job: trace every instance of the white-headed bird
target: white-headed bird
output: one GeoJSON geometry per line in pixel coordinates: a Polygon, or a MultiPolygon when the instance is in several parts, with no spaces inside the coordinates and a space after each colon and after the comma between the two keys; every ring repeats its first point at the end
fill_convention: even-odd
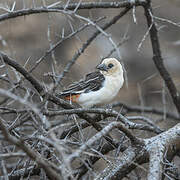
{"type": "Polygon", "coordinates": [[[62,91],[59,95],[65,99],[66,100],[77,103],[82,107],[87,108],[97,105],[104,105],[109,103],[115,98],[123,84],[124,80],[123,74],[123,70],[122,66],[118,60],[114,58],[106,58],[96,67],[99,71],[92,72],[86,75],[84,79],[74,83],[69,86],[66,90],[62,91]]]}

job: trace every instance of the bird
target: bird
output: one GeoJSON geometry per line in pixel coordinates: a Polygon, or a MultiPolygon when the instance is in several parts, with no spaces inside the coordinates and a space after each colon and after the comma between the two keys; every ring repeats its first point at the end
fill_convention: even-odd
{"type": "Polygon", "coordinates": [[[90,108],[96,106],[106,105],[111,102],[116,96],[123,85],[124,81],[123,73],[123,69],[121,63],[115,58],[104,58],[100,64],[96,66],[96,71],[89,73],[82,79],[78,82],[75,82],[71,84],[68,88],[64,90],[58,95],[59,97],[69,101],[75,103],[79,104],[81,107],[86,108],[90,108]]]}

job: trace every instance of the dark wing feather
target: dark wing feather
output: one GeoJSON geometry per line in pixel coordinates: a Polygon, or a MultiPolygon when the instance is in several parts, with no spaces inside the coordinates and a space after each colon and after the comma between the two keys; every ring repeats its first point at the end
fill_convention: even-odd
{"type": "Polygon", "coordinates": [[[100,89],[103,85],[103,83],[105,79],[103,75],[98,71],[94,72],[87,74],[84,80],[79,80],[81,81],[72,84],[65,90],[59,95],[62,96],[66,96],[75,94],[79,94],[83,92],[83,93],[87,93],[91,91],[96,91],[100,89]]]}
{"type": "Polygon", "coordinates": [[[95,91],[96,91],[100,89],[103,85],[105,78],[103,74],[102,74],[98,71],[94,72],[93,72],[86,75],[86,77],[85,81],[88,86],[88,90],[84,92],[95,91]]]}

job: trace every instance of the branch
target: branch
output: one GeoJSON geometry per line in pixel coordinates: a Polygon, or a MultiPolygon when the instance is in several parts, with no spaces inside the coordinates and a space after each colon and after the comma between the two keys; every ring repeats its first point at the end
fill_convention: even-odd
{"type": "Polygon", "coordinates": [[[174,153],[171,148],[173,148],[172,147],[178,151],[180,150],[180,123],[175,126],[167,131],[162,133],[161,134],[154,137],[148,139],[144,139],[144,145],[135,147],[130,146],[123,152],[119,159],[116,160],[116,162],[111,164],[106,168],[104,170],[96,179],[96,180],[105,179],[111,179],[116,180],[121,179],[131,172],[134,169],[139,165],[137,164],[142,164],[148,162],[150,157],[150,165],[149,169],[150,169],[148,176],[149,180],[154,178],[151,176],[151,172],[156,178],[156,180],[159,180],[159,178],[163,170],[161,166],[162,162],[162,154],[163,156],[165,150],[168,150],[168,154],[170,157],[172,153],[174,153]],[[160,157],[157,156],[160,155],[160,157]]]}
{"type": "Polygon", "coordinates": [[[69,156],[67,161],[71,162],[71,161],[75,159],[73,158],[80,157],[81,154],[90,146],[95,142],[97,141],[104,136],[109,133],[112,129],[117,128],[121,131],[130,139],[133,144],[136,143],[136,145],[144,144],[142,143],[144,142],[134,136],[121,122],[113,122],[111,123],[104,128],[99,132],[96,134],[86,142],[77,150],[69,156]]]}
{"type": "MultiPolygon", "coordinates": [[[[147,118],[142,119],[142,118],[140,115],[139,117],[135,116],[135,119],[141,120],[145,120],[146,124],[147,125],[134,123],[133,122],[128,120],[128,118],[117,112],[115,110],[98,108],[92,108],[86,109],[80,108],[78,109],[65,110],[57,111],[48,111],[44,112],[44,114],[51,117],[52,116],[62,115],[71,114],[75,114],[80,115],[84,113],[94,113],[102,115],[104,115],[105,118],[112,117],[113,117],[117,120],[122,122],[123,124],[127,125],[129,129],[132,129],[145,130],[159,134],[159,133],[164,132],[154,124],[149,122],[148,122],[147,118]]],[[[61,136],[62,139],[66,137],[68,135],[70,135],[78,131],[78,127],[75,125],[76,126],[72,126],[71,128],[64,131],[61,136]]],[[[82,122],[81,125],[82,130],[90,125],[87,123],[82,122]]],[[[95,117],[97,118],[93,118],[96,123],[101,120],[103,119],[99,118],[95,117]]],[[[129,117],[129,119],[132,119],[134,117],[129,117]]]]}
{"type": "MultiPolygon", "coordinates": [[[[123,38],[117,45],[117,47],[119,47],[129,40],[129,37],[126,36],[126,33],[123,38]]],[[[102,58],[103,59],[109,58],[116,50],[116,48],[113,48],[107,55],[102,58]]]]}
{"type": "Polygon", "coordinates": [[[163,61],[163,59],[161,55],[160,44],[159,45],[158,32],[153,18],[153,14],[151,4],[151,0],[148,0],[146,5],[144,5],[145,14],[147,21],[148,27],[151,27],[149,32],[150,34],[151,41],[153,53],[153,60],[155,65],[164,81],[167,87],[178,112],[180,115],[180,96],[172,79],[169,73],[165,67],[163,61]]]}
{"type": "MultiPolygon", "coordinates": [[[[138,112],[151,113],[159,115],[163,115],[162,116],[164,115],[164,111],[163,110],[151,107],[145,107],[129,105],[126,104],[121,102],[116,102],[118,103],[113,103],[112,106],[113,108],[116,107],[120,106],[121,107],[124,109],[125,109],[126,112],[124,113],[138,112]]],[[[178,116],[175,114],[170,112],[166,112],[166,117],[171,118],[176,120],[180,120],[179,116],[178,116]]]]}
{"type": "Polygon", "coordinates": [[[148,175],[147,179],[150,180],[160,180],[162,178],[163,168],[163,155],[165,147],[164,147],[162,143],[158,144],[156,142],[156,147],[153,149],[151,149],[150,156],[149,168],[148,175]]]}
{"type": "MultiPolygon", "coordinates": [[[[64,108],[69,109],[73,109],[74,107],[65,101],[61,99],[60,99],[53,95],[49,93],[44,91],[43,86],[29,73],[21,66],[18,63],[11,59],[6,55],[0,52],[1,57],[3,58],[2,60],[6,63],[14,68],[24,76],[27,80],[31,82],[31,83],[34,87],[40,94],[41,95],[43,95],[43,97],[49,99],[47,100],[51,101],[56,104],[59,105],[64,108]]],[[[80,114],[79,117],[86,120],[89,124],[90,124],[98,131],[102,130],[102,129],[101,125],[95,122],[94,121],[91,117],[86,114],[80,114]]],[[[116,147],[116,144],[110,136],[105,136],[107,137],[104,137],[109,143],[116,147]]]]}
{"type": "MultiPolygon", "coordinates": [[[[49,49],[45,52],[43,56],[36,60],[35,64],[29,71],[30,73],[35,70],[38,66],[49,54],[60,46],[60,44],[66,40],[70,39],[71,38],[77,34],[78,33],[82,31],[86,28],[90,26],[91,25],[92,25],[91,23],[87,23],[85,24],[75,31],[65,37],[64,37],[55,44],[49,49]]],[[[95,23],[96,23],[102,20],[103,19],[105,18],[103,17],[99,18],[96,20],[92,22],[95,23]]],[[[58,83],[57,81],[56,83],[58,83]]]]}
{"type": "Polygon", "coordinates": [[[39,168],[34,168],[34,166],[32,166],[28,168],[24,168],[16,171],[12,174],[8,174],[9,180],[19,180],[23,177],[24,178],[29,177],[29,173],[31,176],[38,175],[40,175],[41,171],[41,169],[39,168]]]}
{"type": "Polygon", "coordinates": [[[8,153],[0,154],[0,158],[3,159],[7,158],[6,159],[8,158],[17,157],[25,157],[26,155],[26,154],[21,152],[19,153],[13,153],[12,152],[8,153]]]}
{"type": "Polygon", "coordinates": [[[17,146],[17,147],[21,149],[33,160],[41,167],[43,168],[49,178],[53,180],[60,180],[61,178],[51,167],[50,163],[46,160],[41,157],[41,155],[33,150],[22,141],[11,135],[10,134],[10,133],[6,128],[1,119],[0,117],[0,128],[2,132],[2,133],[7,141],[17,146]]]}
{"type": "Polygon", "coordinates": [[[117,180],[122,179],[133,170],[137,167],[137,164],[142,164],[148,162],[148,154],[144,147],[128,147],[123,153],[116,161],[105,168],[95,179],[96,180],[106,179],[111,180],[117,180]]]}
{"type": "MultiPolygon", "coordinates": [[[[87,165],[84,164],[79,168],[75,169],[78,171],[78,175],[77,179],[79,179],[88,171],[88,167],[87,166],[88,164],[91,168],[92,164],[94,164],[101,158],[97,156],[92,156],[87,160],[87,165]]],[[[113,150],[114,150],[114,147],[106,143],[107,144],[105,144],[101,147],[100,148],[99,153],[103,154],[103,155],[108,153],[113,150]]],[[[120,148],[119,151],[122,152],[126,149],[127,149],[127,145],[126,147],[121,141],[119,144],[120,148]]],[[[75,175],[76,177],[76,174],[75,175]]]]}
{"type": "MultiPolygon", "coordinates": [[[[80,4],[76,3],[70,4],[65,8],[68,10],[73,10],[88,9],[106,8],[125,8],[125,7],[129,8],[135,6],[141,6],[145,4],[146,2],[146,0],[137,0],[133,2],[128,0],[127,1],[119,2],[96,2],[82,3],[80,4]],[[78,9],[77,8],[78,5],[78,9]]],[[[8,19],[15,18],[21,16],[29,15],[34,14],[44,13],[55,12],[60,12],[60,10],[64,10],[64,7],[66,6],[56,6],[54,7],[50,6],[46,6],[48,7],[43,7],[30,9],[16,10],[18,11],[9,12],[5,14],[0,15],[0,22],[8,19]]]]}
{"type": "MultiPolygon", "coordinates": [[[[66,9],[72,10],[76,9],[77,5],[78,6],[78,10],[83,9],[89,9],[106,8],[122,8],[136,6],[141,6],[145,4],[146,2],[146,0],[137,0],[135,1],[125,0],[121,2],[93,2],[81,3],[79,6],[78,3],[73,3],[68,5],[66,9]]],[[[60,7],[56,7],[61,9],[63,8],[64,10],[64,6],[58,6],[60,7]]]]}
{"type": "Polygon", "coordinates": [[[0,95],[2,95],[10,98],[19,102],[24,105],[28,107],[40,118],[41,122],[41,124],[39,124],[40,128],[40,129],[43,133],[45,131],[44,128],[49,128],[50,126],[50,124],[46,117],[44,117],[42,113],[40,111],[36,106],[35,104],[31,104],[30,101],[29,103],[25,97],[24,99],[6,90],[0,88],[0,95]]]}
{"type": "Polygon", "coordinates": [[[34,87],[38,92],[41,96],[42,94],[43,92],[44,94],[44,90],[43,87],[32,75],[27,72],[29,71],[27,71],[15,61],[9,57],[5,54],[1,52],[0,53],[0,59],[5,62],[5,63],[9,65],[15,69],[23,75],[34,87]]]}
{"type": "Polygon", "coordinates": [[[180,149],[180,123],[177,124],[177,125],[165,132],[161,133],[161,134],[154,137],[150,138],[146,140],[146,149],[148,149],[150,156],[150,163],[149,167],[148,180],[154,179],[152,180],[157,180],[161,179],[162,175],[162,172],[164,172],[163,167],[163,160],[165,152],[166,151],[167,151],[167,155],[171,157],[174,153],[173,149],[172,151],[172,147],[177,151],[179,151],[180,149]]]}

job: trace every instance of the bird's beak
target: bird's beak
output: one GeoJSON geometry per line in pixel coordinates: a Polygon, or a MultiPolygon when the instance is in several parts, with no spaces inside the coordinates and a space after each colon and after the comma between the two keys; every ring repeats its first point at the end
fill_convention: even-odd
{"type": "Polygon", "coordinates": [[[108,69],[106,65],[104,64],[99,64],[96,68],[102,71],[108,71],[108,69]]]}

